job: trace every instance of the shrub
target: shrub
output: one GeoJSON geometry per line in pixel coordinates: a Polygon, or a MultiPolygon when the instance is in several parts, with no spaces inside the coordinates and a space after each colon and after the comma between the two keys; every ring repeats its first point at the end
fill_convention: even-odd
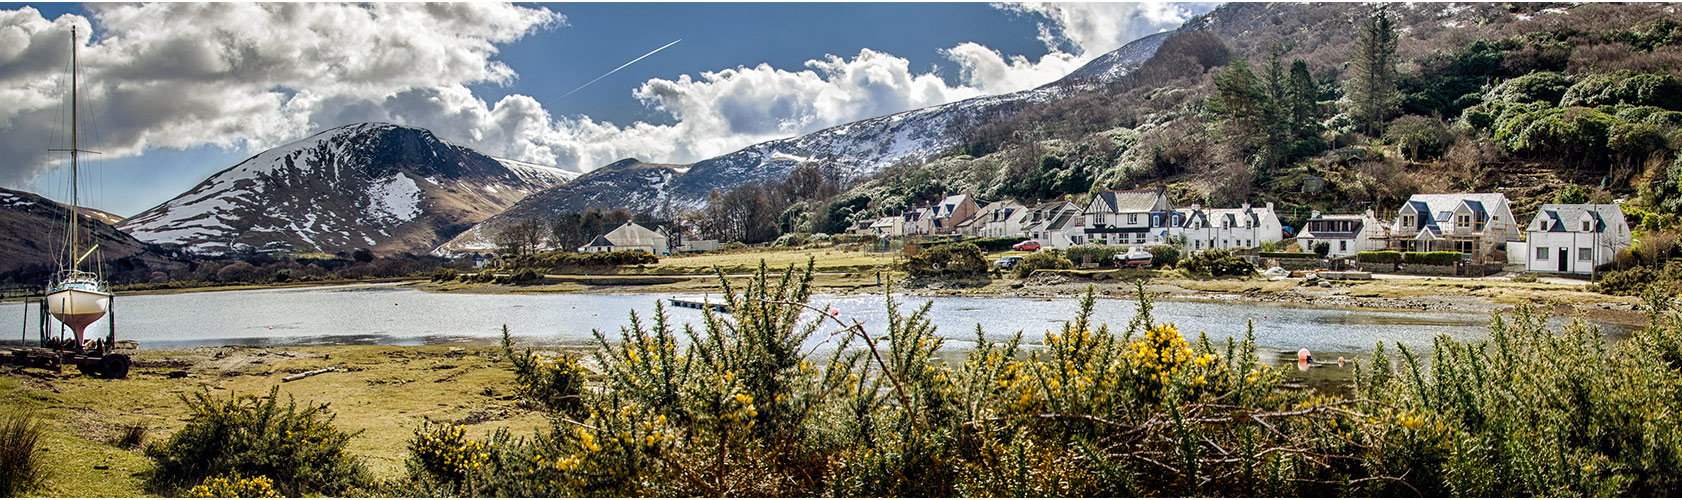
{"type": "Polygon", "coordinates": [[[1025,278],[1031,275],[1035,270],[1044,269],[1070,269],[1074,267],[1074,263],[1054,250],[1036,252],[1026,256],[1011,270],[1019,278],[1025,278]]]}
{"type": "Polygon", "coordinates": [[[553,358],[533,353],[530,349],[516,353],[508,328],[504,324],[502,334],[502,349],[514,367],[514,373],[518,384],[517,393],[527,406],[577,418],[584,412],[583,397],[584,380],[587,374],[575,357],[566,354],[553,358]]]}
{"type": "Polygon", "coordinates": [[[148,430],[147,426],[139,425],[125,425],[117,436],[111,439],[110,444],[116,447],[126,449],[133,449],[143,444],[148,430]]]}
{"type": "Polygon", "coordinates": [[[448,268],[439,268],[432,276],[431,281],[436,282],[442,282],[455,281],[459,277],[459,273],[456,270],[448,268]]]}
{"type": "Polygon", "coordinates": [[[1083,264],[1089,262],[1100,265],[1108,265],[1112,263],[1115,256],[1126,251],[1125,247],[1102,245],[1076,245],[1066,249],[1064,255],[1070,262],[1083,264]]]}
{"type": "Polygon", "coordinates": [[[556,273],[564,273],[582,270],[591,270],[621,266],[650,265],[658,263],[658,257],[641,250],[618,250],[620,251],[583,253],[561,252],[554,252],[504,257],[503,269],[528,269],[556,273]]]}
{"type": "Polygon", "coordinates": [[[47,472],[44,456],[38,446],[41,437],[44,431],[44,423],[31,412],[14,412],[5,416],[0,422],[0,496],[11,498],[21,497],[31,491],[40,484],[47,472]]]}
{"type": "Polygon", "coordinates": [[[1321,241],[1314,244],[1312,249],[1313,253],[1319,257],[1324,258],[1328,256],[1331,250],[1331,246],[1329,242],[1321,241]]]}
{"type": "Polygon", "coordinates": [[[1179,266],[1192,273],[1214,276],[1248,276],[1254,274],[1255,268],[1249,261],[1241,257],[1233,255],[1228,249],[1207,249],[1193,254],[1180,262],[1179,266]]]}
{"type": "Polygon", "coordinates": [[[409,457],[405,464],[412,476],[457,485],[459,490],[471,490],[471,485],[462,484],[470,479],[472,473],[484,466],[491,457],[485,444],[465,438],[465,430],[460,426],[446,423],[438,424],[428,421],[416,430],[408,445],[409,457]]]}
{"type": "Polygon", "coordinates": [[[1397,264],[1402,262],[1402,253],[1394,251],[1366,251],[1364,252],[1358,252],[1355,257],[1357,262],[1364,263],[1397,264]]]}
{"type": "Polygon", "coordinates": [[[974,244],[988,252],[996,252],[1010,250],[1014,244],[1024,241],[1025,238],[1019,237],[998,237],[996,238],[981,238],[964,240],[965,242],[974,244]]]}
{"type": "Polygon", "coordinates": [[[1181,253],[1178,247],[1168,245],[1153,245],[1145,248],[1152,254],[1152,266],[1158,267],[1171,266],[1175,266],[1181,261],[1181,253]]]}
{"type": "Polygon", "coordinates": [[[1403,264],[1438,265],[1453,265],[1464,260],[1463,254],[1459,252],[1449,251],[1444,252],[1406,252],[1401,254],[1403,264]]]}
{"type": "Polygon", "coordinates": [[[532,283],[540,280],[543,276],[531,268],[522,268],[513,273],[510,278],[512,282],[521,284],[532,283]]]}
{"type": "Polygon", "coordinates": [[[946,276],[951,277],[967,277],[986,273],[988,266],[981,248],[971,243],[949,243],[924,248],[915,255],[909,257],[903,264],[903,269],[914,277],[946,276]]]}
{"type": "Polygon", "coordinates": [[[185,426],[166,441],[149,445],[144,453],[156,463],[148,474],[147,483],[154,493],[173,494],[215,476],[245,475],[265,477],[273,481],[277,490],[288,496],[318,495],[347,496],[359,493],[370,484],[370,476],[359,459],[346,453],[346,444],[356,433],[344,433],[332,425],[333,416],[326,410],[326,404],[299,406],[294,400],[279,406],[277,385],[266,397],[240,394],[218,399],[207,391],[181,397],[191,416],[185,426]]]}
{"type": "Polygon", "coordinates": [[[237,474],[229,475],[219,475],[208,478],[185,493],[184,497],[195,498],[281,498],[280,494],[274,489],[272,481],[264,476],[247,477],[237,474]]]}

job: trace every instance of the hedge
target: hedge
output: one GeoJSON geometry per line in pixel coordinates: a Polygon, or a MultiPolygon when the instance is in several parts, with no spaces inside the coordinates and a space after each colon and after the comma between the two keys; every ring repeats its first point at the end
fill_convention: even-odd
{"type": "Polygon", "coordinates": [[[974,244],[986,252],[994,252],[1010,250],[1012,246],[1027,239],[1023,237],[997,237],[995,238],[980,238],[963,240],[962,242],[974,244]]]}
{"type": "Polygon", "coordinates": [[[1357,252],[1355,261],[1363,263],[1386,263],[1393,264],[1402,262],[1402,253],[1394,251],[1369,251],[1365,252],[1357,252]]]}
{"type": "Polygon", "coordinates": [[[555,252],[505,258],[504,268],[509,269],[529,268],[542,270],[561,271],[584,268],[599,268],[626,265],[658,264],[658,258],[642,250],[622,250],[607,252],[583,253],[555,252]]]}
{"type": "Polygon", "coordinates": [[[1402,254],[1402,262],[1406,264],[1437,265],[1453,265],[1463,260],[1463,256],[1460,252],[1450,251],[1444,252],[1407,252],[1402,254]]]}
{"type": "Polygon", "coordinates": [[[1104,245],[1078,245],[1069,247],[1064,253],[1068,260],[1076,264],[1082,263],[1090,256],[1090,262],[1101,265],[1107,265],[1111,263],[1116,255],[1126,253],[1126,248],[1104,245]]]}

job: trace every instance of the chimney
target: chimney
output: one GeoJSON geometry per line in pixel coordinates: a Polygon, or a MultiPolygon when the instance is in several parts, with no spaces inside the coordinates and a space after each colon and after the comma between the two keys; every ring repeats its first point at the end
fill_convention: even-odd
{"type": "Polygon", "coordinates": [[[1192,211],[1201,211],[1201,203],[1199,202],[1193,202],[1190,207],[1192,211]]]}
{"type": "MultiPolygon", "coordinates": [[[[1322,213],[1318,210],[1312,210],[1310,219],[1316,219],[1321,217],[1322,213]]],[[[1269,208],[1271,209],[1271,205],[1269,208]]]]}
{"type": "Polygon", "coordinates": [[[1274,210],[1274,203],[1270,201],[1265,204],[1265,206],[1267,211],[1269,212],[1273,212],[1274,210]]]}

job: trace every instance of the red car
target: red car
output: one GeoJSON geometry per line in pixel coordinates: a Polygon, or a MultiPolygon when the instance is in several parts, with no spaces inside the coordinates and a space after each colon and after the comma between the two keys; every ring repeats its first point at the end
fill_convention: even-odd
{"type": "Polygon", "coordinates": [[[1016,244],[1012,246],[1012,250],[1023,251],[1037,251],[1041,249],[1041,244],[1036,241],[1028,240],[1016,244]]]}

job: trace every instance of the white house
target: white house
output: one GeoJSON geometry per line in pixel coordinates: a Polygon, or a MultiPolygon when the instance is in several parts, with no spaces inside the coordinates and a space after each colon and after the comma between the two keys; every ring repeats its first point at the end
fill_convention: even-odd
{"type": "Polygon", "coordinates": [[[1283,238],[1283,228],[1271,202],[1259,208],[1246,203],[1239,208],[1221,209],[1204,208],[1195,204],[1188,209],[1176,210],[1172,221],[1175,225],[1169,235],[1181,240],[1184,247],[1191,251],[1216,248],[1223,249],[1249,248],[1258,246],[1265,242],[1278,241],[1283,238]]]}
{"type": "Polygon", "coordinates": [[[1076,204],[1058,201],[1046,203],[1033,207],[1023,229],[1029,238],[1048,248],[1063,248],[1084,243],[1085,229],[1082,224],[1081,210],[1076,204]]]}
{"type": "Polygon", "coordinates": [[[934,234],[935,228],[934,222],[935,216],[932,207],[918,207],[906,211],[902,216],[902,226],[901,235],[925,235],[934,234]]]}
{"type": "Polygon", "coordinates": [[[1412,196],[1401,209],[1387,239],[1387,248],[1399,251],[1460,251],[1469,259],[1483,260],[1499,249],[1504,249],[1506,242],[1520,241],[1522,229],[1512,215],[1507,197],[1498,193],[1477,193],[1473,194],[1424,194],[1412,196]]]}
{"type": "Polygon", "coordinates": [[[654,255],[670,255],[669,238],[661,232],[654,231],[633,222],[627,222],[605,235],[598,236],[585,246],[580,248],[579,252],[602,252],[624,250],[642,250],[654,255]]]}
{"type": "Polygon", "coordinates": [[[1085,208],[1085,235],[1091,243],[1111,245],[1165,243],[1170,235],[1173,211],[1163,186],[1150,190],[1115,191],[1096,194],[1085,208]]]}
{"type": "Polygon", "coordinates": [[[1544,204],[1526,229],[1528,244],[1526,270],[1533,272],[1591,274],[1594,267],[1611,261],[1618,251],[1629,247],[1632,242],[1631,231],[1619,206],[1615,204],[1544,204]]]}
{"type": "Polygon", "coordinates": [[[1024,225],[1030,214],[1028,207],[1014,201],[1005,200],[991,203],[981,208],[975,216],[977,231],[977,235],[984,237],[1001,237],[1020,236],[1024,234],[1024,225]]]}
{"type": "Polygon", "coordinates": [[[1316,209],[1296,237],[1304,252],[1312,252],[1315,245],[1325,241],[1329,246],[1329,257],[1349,257],[1359,252],[1383,250],[1386,244],[1383,232],[1383,222],[1378,220],[1373,210],[1368,210],[1362,214],[1323,214],[1316,209]]]}
{"type": "Polygon", "coordinates": [[[905,235],[904,226],[904,217],[898,216],[889,216],[877,219],[872,222],[869,227],[866,234],[874,234],[883,237],[897,237],[905,235]]]}

